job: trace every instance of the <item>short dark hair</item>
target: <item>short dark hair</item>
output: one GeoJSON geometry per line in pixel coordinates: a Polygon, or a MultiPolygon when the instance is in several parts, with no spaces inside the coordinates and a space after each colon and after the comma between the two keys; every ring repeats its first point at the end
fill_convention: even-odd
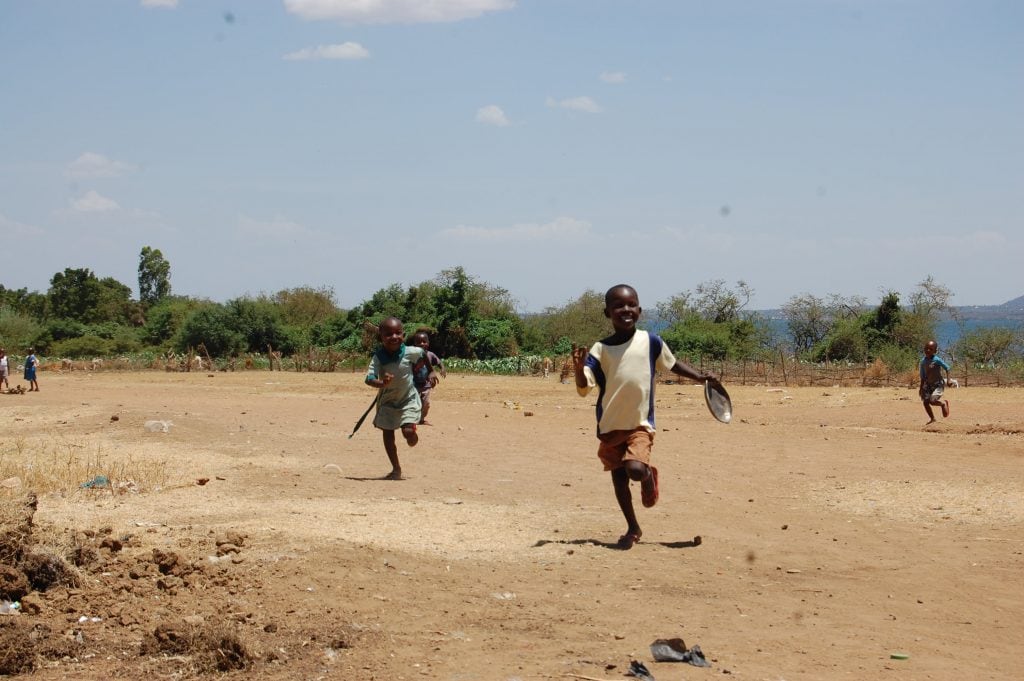
{"type": "Polygon", "coordinates": [[[610,302],[611,296],[613,291],[624,288],[628,289],[634,293],[638,298],[638,293],[635,288],[630,285],[626,284],[618,284],[611,287],[606,291],[605,298],[605,305],[608,306],[610,302]]]}

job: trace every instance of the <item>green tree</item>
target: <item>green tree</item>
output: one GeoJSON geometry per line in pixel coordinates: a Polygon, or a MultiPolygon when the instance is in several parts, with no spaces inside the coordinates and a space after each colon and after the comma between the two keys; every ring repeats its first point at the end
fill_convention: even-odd
{"type": "Polygon", "coordinates": [[[175,344],[177,336],[185,321],[195,309],[213,304],[206,301],[201,301],[185,297],[167,296],[150,308],[146,315],[145,323],[141,331],[141,338],[146,344],[170,350],[175,344]]]}
{"type": "Polygon", "coordinates": [[[1008,360],[1021,356],[1022,348],[1024,344],[1024,330],[1004,327],[985,327],[968,331],[963,334],[955,345],[955,350],[958,355],[975,366],[996,366],[1008,360]]]}
{"type": "Polygon", "coordinates": [[[111,277],[106,277],[99,280],[99,295],[93,315],[93,321],[100,322],[111,322],[135,326],[140,326],[145,322],[139,304],[132,300],[130,287],[111,277]]]}
{"type": "Polygon", "coordinates": [[[559,354],[567,353],[572,344],[589,347],[593,342],[611,333],[611,324],[604,314],[604,294],[593,290],[587,290],[575,299],[561,306],[548,307],[541,313],[529,316],[522,321],[525,328],[524,337],[532,339],[527,351],[543,353],[548,352],[559,354]]]}
{"type": "Polygon", "coordinates": [[[339,312],[335,299],[334,289],[327,287],[315,288],[311,287],[300,287],[276,292],[271,301],[279,307],[282,319],[289,325],[301,327],[311,327],[332,317],[339,312]]]}
{"type": "Polygon", "coordinates": [[[782,308],[783,314],[786,319],[794,349],[797,353],[809,351],[826,337],[831,327],[832,318],[824,300],[808,293],[792,296],[782,308]]]}
{"type": "Polygon", "coordinates": [[[97,307],[101,299],[102,289],[99,280],[89,268],[67,268],[62,272],[55,273],[51,279],[48,293],[50,313],[55,317],[61,317],[85,323],[95,321],[97,307]]]}
{"type": "Polygon", "coordinates": [[[170,275],[170,265],[159,249],[154,249],[145,245],[141,250],[139,259],[138,274],[139,300],[144,307],[148,308],[169,296],[171,292],[170,275]]]}
{"type": "Polygon", "coordinates": [[[47,315],[48,300],[46,295],[35,291],[29,292],[27,288],[15,289],[7,289],[0,284],[0,308],[8,308],[15,312],[27,315],[38,321],[44,319],[47,315]]]}
{"type": "Polygon", "coordinates": [[[473,357],[473,351],[468,336],[468,327],[473,313],[472,298],[472,280],[461,266],[453,269],[443,271],[437,278],[437,290],[435,296],[436,326],[435,343],[441,356],[473,357]]]}
{"type": "Polygon", "coordinates": [[[237,319],[234,313],[225,305],[211,304],[196,309],[185,319],[177,336],[176,343],[178,351],[185,351],[203,344],[212,356],[221,357],[233,355],[246,350],[246,338],[236,327],[237,319]]]}
{"type": "Polygon", "coordinates": [[[0,307],[0,345],[4,345],[8,350],[21,352],[26,348],[44,344],[38,342],[44,330],[42,325],[33,317],[22,312],[16,311],[5,305],[0,307]]]}
{"type": "Polygon", "coordinates": [[[657,305],[658,317],[668,325],[661,334],[677,354],[692,361],[706,357],[718,360],[751,357],[769,341],[768,324],[757,315],[743,311],[754,293],[752,288],[740,279],[732,289],[721,279],[700,283],[693,292],[685,291],[657,305]]]}
{"type": "Polygon", "coordinates": [[[519,354],[519,347],[517,341],[517,331],[515,321],[510,319],[477,319],[471,322],[468,331],[469,339],[476,357],[480,359],[489,359],[515,356],[519,354]]]}
{"type": "Polygon", "coordinates": [[[227,303],[227,308],[234,318],[232,326],[245,340],[246,349],[253,352],[266,352],[270,345],[274,350],[286,353],[292,353],[302,341],[291,334],[282,319],[280,309],[268,300],[262,299],[238,298],[227,303]]]}

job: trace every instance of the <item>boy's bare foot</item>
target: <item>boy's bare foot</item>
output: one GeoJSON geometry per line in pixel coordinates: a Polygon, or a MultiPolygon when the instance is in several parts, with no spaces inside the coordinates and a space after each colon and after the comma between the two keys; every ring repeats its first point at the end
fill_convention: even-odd
{"type": "Polygon", "coordinates": [[[416,431],[416,424],[406,424],[402,426],[402,433],[409,447],[415,446],[418,442],[418,435],[416,431]]]}
{"type": "Polygon", "coordinates": [[[616,546],[619,550],[629,550],[639,541],[642,535],[642,531],[638,529],[634,531],[629,531],[618,539],[616,546]]]}
{"type": "Polygon", "coordinates": [[[392,480],[396,481],[400,480],[404,480],[401,469],[396,469],[381,479],[386,480],[392,480]]]}
{"type": "Polygon", "coordinates": [[[942,413],[944,418],[948,417],[950,413],[950,409],[948,400],[944,400],[941,405],[942,413]]]}
{"type": "Polygon", "coordinates": [[[938,421],[934,418],[930,419],[925,425],[930,425],[933,423],[937,422],[938,421]]]}

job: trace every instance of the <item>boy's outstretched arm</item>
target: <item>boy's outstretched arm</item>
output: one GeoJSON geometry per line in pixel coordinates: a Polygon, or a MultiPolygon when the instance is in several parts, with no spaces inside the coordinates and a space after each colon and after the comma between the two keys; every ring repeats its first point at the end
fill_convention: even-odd
{"type": "Polygon", "coordinates": [[[711,381],[715,383],[720,383],[718,377],[711,372],[700,371],[687,363],[677,359],[676,363],[671,370],[674,374],[687,378],[696,382],[702,383],[706,381],[711,381]]]}

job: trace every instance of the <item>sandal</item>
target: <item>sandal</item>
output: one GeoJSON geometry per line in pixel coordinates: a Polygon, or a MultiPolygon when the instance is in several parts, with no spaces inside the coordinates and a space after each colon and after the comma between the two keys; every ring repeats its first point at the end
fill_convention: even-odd
{"type": "Polygon", "coordinates": [[[649,477],[652,482],[648,485],[645,480],[641,482],[641,496],[643,506],[649,508],[655,506],[659,498],[658,469],[653,466],[649,466],[650,472],[649,477]]]}
{"type": "Polygon", "coordinates": [[[619,538],[616,547],[620,550],[629,550],[639,541],[642,533],[638,532],[628,532],[619,538]]]}

